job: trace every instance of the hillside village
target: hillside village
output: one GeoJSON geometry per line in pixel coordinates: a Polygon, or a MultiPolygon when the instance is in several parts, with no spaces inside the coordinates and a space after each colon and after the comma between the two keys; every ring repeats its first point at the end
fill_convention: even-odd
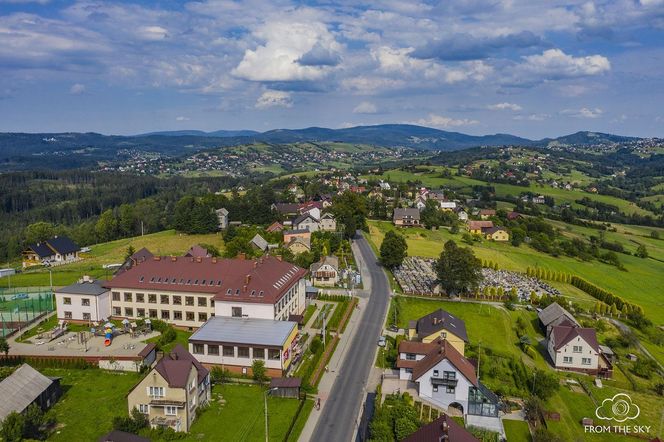
{"type": "MultiPolygon", "coordinates": [[[[382,401],[409,408],[406,397],[415,402],[409,427],[414,435],[422,425],[449,416],[476,437],[508,438],[516,426],[536,434],[577,434],[594,419],[588,409],[582,421],[549,431],[543,423],[560,421],[546,405],[568,388],[584,391],[591,397],[620,389],[657,390],[658,386],[638,378],[642,364],[661,370],[641,344],[625,343],[624,321],[646,321],[643,308],[629,299],[607,294],[575,275],[535,266],[519,271],[502,267],[493,259],[472,257],[477,284],[452,289],[439,263],[455,257],[454,247],[435,260],[409,249],[416,231],[454,239],[472,253],[485,247],[527,248],[546,255],[539,233],[549,226],[532,212],[549,197],[523,196],[510,208],[481,193],[465,195],[453,187],[429,187],[418,181],[396,182],[377,169],[378,176],[331,171],[304,179],[295,175],[285,182],[281,196],[269,204],[269,216],[260,224],[249,223],[232,210],[241,194],[230,197],[217,195],[206,219],[222,247],[196,243],[180,254],[163,255],[149,249],[128,247],[124,262],[104,262],[104,277],[96,270],[84,273],[85,263],[98,246],[82,248],[62,234],[26,246],[22,258],[24,275],[78,267],[76,280],[54,290],[53,309],[16,323],[17,331],[9,331],[5,365],[27,371],[41,368],[48,373],[60,364],[99,370],[102,377],[119,372],[134,373],[136,383],[124,392],[126,413],[99,427],[160,439],[167,431],[210,437],[200,429],[211,411],[196,411],[232,405],[223,396],[228,389],[270,384],[265,395],[307,404],[288,418],[306,433],[318,418],[322,388],[329,383],[327,365],[347,356],[340,345],[362,331],[359,318],[365,305],[363,266],[369,263],[350,244],[359,241],[354,230],[368,227],[366,237],[394,281],[391,306],[380,335],[374,336],[375,372],[381,372],[375,414],[363,431],[373,440],[403,436],[379,436],[382,401]],[[477,307],[512,323],[498,345],[475,326],[477,307]],[[389,235],[405,248],[394,265],[384,250],[389,235]],[[508,363],[513,374],[506,381],[498,366],[508,363]],[[516,374],[535,369],[533,384],[516,374]],[[568,294],[580,291],[588,297],[570,302],[568,294]]],[[[32,402],[11,406],[3,418],[28,409],[32,402]]],[[[297,438],[291,426],[275,430],[286,438],[297,438]]],[[[566,237],[559,233],[549,237],[565,247],[566,237]]],[[[55,399],[40,409],[59,407],[55,399]]],[[[16,369],[2,384],[23,372],[16,369]]],[[[48,434],[50,425],[40,427],[48,434]]]]}

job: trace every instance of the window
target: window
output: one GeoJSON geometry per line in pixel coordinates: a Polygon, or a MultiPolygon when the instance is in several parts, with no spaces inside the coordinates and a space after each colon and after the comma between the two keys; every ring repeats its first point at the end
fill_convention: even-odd
{"type": "Polygon", "coordinates": [[[145,317],[145,309],[141,308],[137,308],[137,317],[141,317],[139,318],[145,317]]]}
{"type": "Polygon", "coordinates": [[[65,311],[64,314],[65,319],[72,319],[72,312],[68,311],[65,311]]]}
{"type": "Polygon", "coordinates": [[[237,357],[240,358],[249,358],[249,347],[237,347],[238,353],[237,357]]]}
{"type": "Polygon", "coordinates": [[[185,305],[189,306],[193,306],[194,304],[194,297],[192,296],[189,296],[185,297],[185,305]]]}
{"type": "Polygon", "coordinates": [[[170,311],[166,310],[161,310],[161,319],[164,320],[169,320],[170,318],[170,311]]]}
{"type": "Polygon", "coordinates": [[[83,313],[82,318],[83,316],[83,320],[90,321],[91,319],[91,314],[89,313],[83,313]]]}
{"type": "Polygon", "coordinates": [[[439,370],[433,370],[433,375],[434,377],[438,377],[439,375],[439,370]]]}
{"type": "Polygon", "coordinates": [[[163,304],[169,304],[169,296],[167,295],[161,295],[160,298],[160,303],[163,304]]]}
{"type": "Polygon", "coordinates": [[[193,344],[193,353],[196,354],[204,354],[204,345],[202,344],[195,344],[197,343],[193,344]]]}
{"type": "Polygon", "coordinates": [[[218,356],[219,354],[219,346],[217,345],[208,345],[207,348],[208,355],[218,356]]]}
{"type": "Polygon", "coordinates": [[[280,358],[280,350],[278,349],[268,349],[268,359],[271,360],[279,360],[280,358]]]}
{"type": "Polygon", "coordinates": [[[438,392],[438,385],[433,385],[433,392],[438,392]]]}
{"type": "Polygon", "coordinates": [[[183,316],[181,311],[174,311],[173,314],[173,319],[176,320],[182,320],[182,318],[183,316]]]}
{"type": "Polygon", "coordinates": [[[149,317],[152,318],[157,318],[158,314],[156,309],[150,309],[149,312],[149,317]]]}
{"type": "Polygon", "coordinates": [[[186,312],[186,321],[194,321],[195,319],[195,317],[194,312],[186,312]]]}
{"type": "Polygon", "coordinates": [[[563,358],[563,363],[570,364],[572,363],[572,357],[568,357],[566,356],[564,357],[563,358]]]}
{"type": "Polygon", "coordinates": [[[120,301],[120,293],[118,292],[112,292],[112,300],[115,301],[120,301]]]}
{"type": "Polygon", "coordinates": [[[129,317],[133,317],[133,308],[129,307],[125,307],[125,316],[129,317]]]}
{"type": "Polygon", "coordinates": [[[66,305],[71,305],[71,299],[70,297],[66,297],[64,298],[63,299],[63,304],[66,305]]]}
{"type": "Polygon", "coordinates": [[[177,407],[175,406],[166,406],[165,409],[165,415],[177,416],[177,407]]]}
{"type": "Polygon", "coordinates": [[[202,306],[203,307],[207,306],[207,298],[205,297],[198,297],[198,306],[202,306]]]}
{"type": "Polygon", "coordinates": [[[145,302],[145,297],[144,293],[136,293],[136,302],[143,303],[145,302]]]}
{"type": "Polygon", "coordinates": [[[447,379],[453,380],[456,379],[456,372],[452,371],[444,371],[444,378],[447,379]]]}
{"type": "Polygon", "coordinates": [[[450,394],[454,394],[455,392],[455,386],[446,386],[446,393],[450,394]]]}
{"type": "Polygon", "coordinates": [[[416,360],[416,355],[412,353],[407,353],[406,356],[406,360],[416,360]]]}
{"type": "Polygon", "coordinates": [[[181,305],[182,303],[182,297],[178,295],[174,295],[173,298],[173,304],[176,305],[181,305]]]}
{"type": "Polygon", "coordinates": [[[591,363],[591,358],[584,358],[586,357],[582,358],[582,365],[590,365],[591,363]]]}
{"type": "Polygon", "coordinates": [[[207,314],[205,313],[199,313],[198,316],[198,320],[199,322],[203,322],[207,321],[207,314]]]}
{"type": "Polygon", "coordinates": [[[576,353],[581,353],[582,351],[582,346],[573,346],[573,352],[576,353]]]}
{"type": "Polygon", "coordinates": [[[232,307],[232,317],[242,317],[242,307],[232,307]]]}
{"type": "Polygon", "coordinates": [[[84,306],[90,306],[90,299],[88,298],[82,298],[81,301],[81,305],[84,306]]]}
{"type": "Polygon", "coordinates": [[[223,356],[230,357],[234,357],[235,355],[235,347],[231,346],[223,346],[223,356]]]}
{"type": "Polygon", "coordinates": [[[163,397],[165,396],[164,387],[159,387],[151,386],[149,387],[148,388],[148,392],[149,396],[154,397],[163,397]]]}
{"type": "Polygon", "coordinates": [[[140,413],[145,414],[149,414],[149,404],[139,404],[139,406],[138,408],[140,413]]]}
{"type": "Polygon", "coordinates": [[[124,295],[124,301],[127,302],[132,302],[132,293],[129,292],[125,292],[124,295]]]}
{"type": "Polygon", "coordinates": [[[253,350],[253,358],[255,359],[259,359],[264,360],[265,358],[265,349],[263,348],[258,348],[254,347],[253,350]]]}
{"type": "Polygon", "coordinates": [[[157,295],[155,294],[148,294],[148,303],[156,303],[157,301],[157,295]]]}
{"type": "Polygon", "coordinates": [[[118,316],[122,315],[121,314],[121,308],[119,307],[113,307],[113,315],[118,316]]]}

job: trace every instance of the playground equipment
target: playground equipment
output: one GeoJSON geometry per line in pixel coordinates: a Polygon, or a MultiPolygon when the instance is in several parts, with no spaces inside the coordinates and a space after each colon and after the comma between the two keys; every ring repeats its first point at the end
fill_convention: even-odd
{"type": "Polygon", "coordinates": [[[104,346],[110,346],[112,341],[113,335],[113,324],[109,322],[104,325],[105,330],[104,333],[105,338],[104,341],[104,346]]]}

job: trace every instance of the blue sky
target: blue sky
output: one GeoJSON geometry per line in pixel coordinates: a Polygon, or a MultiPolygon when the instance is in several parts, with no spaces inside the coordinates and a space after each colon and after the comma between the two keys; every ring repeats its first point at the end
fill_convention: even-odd
{"type": "Polygon", "coordinates": [[[584,129],[630,135],[664,137],[664,0],[561,1],[511,0],[383,1],[379,2],[333,1],[175,1],[143,2],[121,1],[0,0],[0,131],[93,131],[110,134],[130,134],[158,130],[270,129],[321,126],[336,128],[364,124],[411,123],[473,134],[508,133],[534,138],[562,135],[584,129]]]}

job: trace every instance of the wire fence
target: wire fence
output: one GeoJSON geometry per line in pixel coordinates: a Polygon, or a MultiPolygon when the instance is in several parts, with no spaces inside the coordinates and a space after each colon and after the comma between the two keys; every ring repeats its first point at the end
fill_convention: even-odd
{"type": "Polygon", "coordinates": [[[9,289],[0,289],[0,336],[5,337],[33,322],[37,318],[39,318],[55,310],[54,294],[49,287],[36,287],[22,288],[21,287],[9,289]]]}

